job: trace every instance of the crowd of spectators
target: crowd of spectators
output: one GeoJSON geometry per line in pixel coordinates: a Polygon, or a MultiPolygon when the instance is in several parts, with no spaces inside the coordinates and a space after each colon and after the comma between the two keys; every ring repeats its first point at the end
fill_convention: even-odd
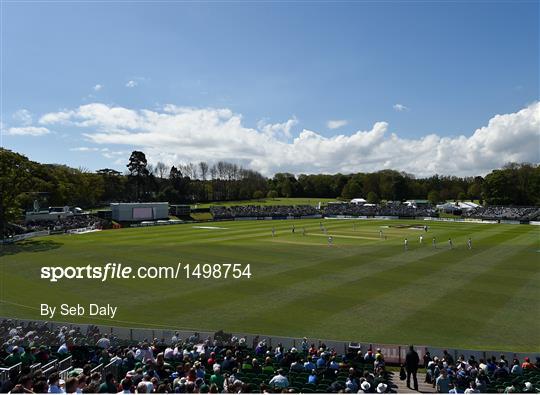
{"type": "Polygon", "coordinates": [[[442,355],[433,357],[428,353],[424,354],[423,364],[426,371],[425,381],[432,386],[433,392],[444,393],[463,393],[467,394],[474,393],[536,393],[540,391],[540,357],[537,357],[535,364],[526,356],[522,362],[516,358],[509,359],[503,354],[497,359],[494,355],[487,359],[476,359],[473,355],[468,358],[461,354],[455,361],[453,356],[446,351],[442,355]]]}
{"type": "Polygon", "coordinates": [[[224,207],[226,206],[214,206],[210,208],[211,213],[214,219],[255,218],[262,218],[267,217],[280,218],[293,217],[297,218],[305,216],[321,215],[332,216],[340,215],[351,216],[392,216],[407,217],[430,216],[437,216],[436,211],[430,207],[421,207],[417,208],[403,204],[365,205],[350,203],[332,203],[320,209],[308,205],[284,206],[258,206],[254,205],[236,206],[224,207]]]}
{"type": "MultiPolygon", "coordinates": [[[[278,218],[310,216],[314,215],[331,216],[348,216],[355,217],[362,216],[373,217],[377,216],[408,217],[437,217],[439,212],[431,205],[416,207],[398,202],[391,202],[384,204],[357,204],[344,202],[342,203],[330,203],[320,209],[308,205],[286,206],[258,206],[254,205],[236,206],[214,206],[209,208],[214,219],[257,218],[271,217],[278,218]]],[[[526,221],[540,220],[540,207],[488,206],[490,207],[479,207],[462,213],[464,217],[497,220],[519,220],[526,221]]]]}
{"type": "Polygon", "coordinates": [[[47,220],[29,221],[23,227],[27,230],[24,233],[42,230],[47,230],[59,232],[64,232],[73,229],[87,228],[93,226],[99,229],[105,228],[108,224],[108,221],[89,214],[82,214],[78,215],[73,215],[63,218],[59,218],[53,221],[47,220]]]}
{"type": "Polygon", "coordinates": [[[391,374],[386,370],[384,357],[380,350],[342,355],[323,344],[309,344],[305,338],[299,347],[286,349],[281,344],[271,347],[266,340],[257,338],[249,346],[243,338],[232,337],[224,341],[216,337],[203,339],[196,333],[186,339],[181,339],[177,333],[170,339],[155,339],[138,343],[122,341],[109,335],[100,333],[96,327],[91,327],[83,333],[79,328],[62,327],[53,331],[45,324],[30,324],[23,326],[16,326],[9,321],[4,321],[0,326],[0,333],[3,343],[1,358],[5,365],[12,366],[20,362],[24,365],[20,372],[15,371],[1,386],[0,391],[15,393],[29,392],[130,393],[225,393],[358,392],[381,393],[392,392],[391,374]],[[73,368],[63,380],[58,372],[49,372],[47,376],[39,369],[31,371],[30,366],[37,362],[45,363],[53,358],[61,358],[71,355],[73,368]],[[115,373],[97,371],[93,367],[112,363],[116,367],[115,373]]]}
{"type": "Polygon", "coordinates": [[[321,213],[314,207],[309,205],[276,205],[268,206],[246,205],[244,206],[231,206],[227,207],[223,206],[212,206],[210,209],[212,215],[214,219],[254,218],[273,217],[283,218],[290,217],[299,217],[316,215],[321,213]]]}
{"type": "Polygon", "coordinates": [[[438,216],[437,212],[431,206],[419,207],[415,207],[402,204],[369,205],[360,205],[352,203],[335,203],[329,204],[323,209],[323,214],[329,216],[341,215],[348,216],[366,216],[370,217],[375,216],[386,216],[409,217],[423,217],[438,216]]]}
{"type": "Polygon", "coordinates": [[[509,220],[532,221],[540,220],[540,207],[520,207],[498,206],[490,206],[486,207],[478,207],[463,213],[463,217],[476,218],[490,220],[509,220]]]}
{"type": "MultiPolygon", "coordinates": [[[[256,338],[249,345],[244,338],[228,337],[201,338],[197,332],[183,340],[177,332],[169,339],[156,339],[133,342],[119,339],[112,335],[101,333],[97,327],[91,325],[84,331],[77,327],[59,327],[52,331],[47,323],[29,323],[21,325],[6,319],[0,325],[0,337],[3,343],[0,358],[3,366],[22,364],[21,370],[12,370],[12,374],[0,384],[0,392],[23,393],[72,393],[269,393],[313,392],[348,393],[381,393],[396,392],[395,376],[388,368],[381,349],[370,349],[364,353],[351,348],[347,354],[341,354],[323,344],[316,345],[304,339],[299,346],[287,349],[280,344],[271,347],[265,339],[256,338]],[[41,369],[29,369],[36,363],[45,364],[53,359],[60,359],[71,357],[68,375],[61,376],[58,371],[44,373],[41,369]],[[95,367],[112,365],[114,370],[105,371],[95,367]]],[[[417,373],[419,368],[425,369],[425,382],[437,393],[538,392],[540,384],[540,356],[533,362],[527,358],[523,360],[491,357],[487,360],[461,356],[456,359],[446,351],[438,357],[426,352],[422,362],[411,345],[399,377],[418,390],[417,373]]]]}

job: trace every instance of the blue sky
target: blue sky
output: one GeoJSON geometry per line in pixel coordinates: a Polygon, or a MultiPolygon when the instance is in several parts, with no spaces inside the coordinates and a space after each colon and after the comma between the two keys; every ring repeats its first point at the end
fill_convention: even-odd
{"type": "Polygon", "coordinates": [[[504,160],[540,161],[534,150],[522,151],[523,144],[505,152],[506,136],[538,140],[539,52],[539,1],[478,2],[403,2],[159,3],[2,3],[2,96],[3,145],[39,161],[64,163],[94,169],[111,166],[122,170],[131,149],[144,149],[153,161],[177,162],[237,158],[241,163],[271,175],[274,171],[321,172],[373,170],[389,166],[422,174],[444,171],[450,152],[438,156],[436,166],[428,162],[428,151],[423,162],[410,164],[417,159],[416,150],[433,151],[434,159],[441,146],[459,151],[467,145],[463,166],[446,169],[457,174],[484,173],[504,160]],[[133,126],[109,121],[115,107],[138,117],[133,126]],[[170,117],[166,132],[147,118],[146,109],[160,118],[170,117]],[[497,114],[508,114],[509,120],[490,129],[489,124],[497,114]],[[396,142],[406,147],[398,153],[384,154],[396,142]],[[199,133],[210,143],[205,149],[194,136],[199,133]],[[304,150],[311,153],[305,161],[293,160],[304,150]],[[491,143],[489,156],[478,145],[491,143]],[[43,115],[65,114],[44,122],[43,115]],[[473,140],[477,128],[489,129],[473,140]],[[164,111],[169,103],[183,110],[164,111]],[[255,132],[255,140],[239,148],[255,132]],[[100,104],[89,112],[83,106],[100,104]],[[231,113],[216,115],[218,109],[225,109],[231,113]],[[288,152],[277,159],[275,152],[288,152]],[[235,142],[227,143],[228,132],[235,142]],[[273,147],[260,150],[261,144],[273,147]]]}

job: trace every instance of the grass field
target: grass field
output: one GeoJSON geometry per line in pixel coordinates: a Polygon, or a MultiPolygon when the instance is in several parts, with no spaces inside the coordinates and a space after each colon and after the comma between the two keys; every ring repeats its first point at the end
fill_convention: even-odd
{"type": "Polygon", "coordinates": [[[412,228],[423,221],[373,221],[323,220],[329,235],[334,236],[334,245],[329,248],[326,235],[319,229],[319,220],[297,221],[249,221],[204,223],[219,229],[202,229],[196,224],[114,230],[71,236],[52,236],[3,247],[1,258],[2,292],[1,315],[22,318],[39,318],[39,303],[111,303],[120,307],[114,322],[87,318],[82,321],[126,326],[230,331],[286,336],[307,336],[328,339],[428,345],[434,346],[491,350],[540,351],[540,228],[535,226],[450,223],[431,223],[422,246],[417,239],[423,231],[412,228]],[[39,278],[41,266],[65,266],[104,265],[108,262],[118,262],[135,267],[154,265],[176,266],[179,261],[185,264],[209,263],[250,264],[252,277],[248,279],[115,280],[104,283],[93,280],[68,280],[52,283],[39,278]],[[468,235],[473,238],[473,250],[468,250],[465,244],[468,235]],[[447,243],[449,236],[454,240],[455,249],[449,250],[447,243]],[[434,235],[439,240],[437,249],[432,248],[431,240],[434,235]],[[407,236],[410,250],[404,251],[403,241],[407,236]],[[379,229],[384,230],[387,240],[379,239],[379,229]],[[276,228],[276,238],[271,236],[271,226],[276,228]],[[294,223],[297,232],[290,232],[294,223]]]}

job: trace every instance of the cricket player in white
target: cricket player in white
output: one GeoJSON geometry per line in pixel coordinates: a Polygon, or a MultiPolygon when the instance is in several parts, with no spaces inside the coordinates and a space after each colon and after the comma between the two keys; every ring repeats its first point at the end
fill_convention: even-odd
{"type": "Polygon", "coordinates": [[[467,246],[470,251],[472,248],[472,240],[470,236],[467,241],[467,246]]]}
{"type": "Polygon", "coordinates": [[[409,239],[405,238],[404,243],[404,249],[407,250],[408,250],[408,240],[409,239]]]}
{"type": "Polygon", "coordinates": [[[333,238],[334,237],[330,236],[328,238],[328,245],[330,248],[333,244],[333,238]]]}
{"type": "Polygon", "coordinates": [[[423,235],[420,235],[419,238],[419,243],[422,244],[423,242],[423,235]]]}

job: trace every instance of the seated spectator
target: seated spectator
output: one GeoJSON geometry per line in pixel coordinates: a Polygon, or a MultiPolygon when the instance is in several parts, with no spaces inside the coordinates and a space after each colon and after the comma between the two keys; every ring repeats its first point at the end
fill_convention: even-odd
{"type": "Polygon", "coordinates": [[[358,381],[354,376],[353,374],[349,374],[349,375],[345,383],[346,388],[351,392],[354,393],[358,392],[359,386],[358,381]]]}
{"type": "Polygon", "coordinates": [[[317,384],[317,378],[316,371],[313,369],[309,375],[307,381],[308,384],[317,384]]]}
{"type": "Polygon", "coordinates": [[[279,369],[276,375],[270,380],[269,385],[275,388],[285,388],[289,386],[289,382],[286,376],[284,376],[284,372],[283,369],[279,369]]]}
{"type": "Polygon", "coordinates": [[[364,393],[369,393],[371,388],[371,384],[366,380],[363,380],[360,385],[360,391],[362,391],[364,393]]]}
{"type": "Polygon", "coordinates": [[[313,362],[312,356],[310,355],[308,355],[307,360],[304,364],[304,368],[306,371],[310,371],[314,369],[316,369],[316,365],[313,362]]]}
{"type": "Polygon", "coordinates": [[[274,368],[271,357],[266,357],[265,360],[264,364],[262,368],[262,372],[265,373],[274,373],[274,368]]]}
{"type": "Polygon", "coordinates": [[[64,393],[64,390],[61,388],[60,383],[60,377],[58,373],[53,373],[49,376],[48,381],[49,388],[48,392],[51,393],[64,393]]]}
{"type": "Polygon", "coordinates": [[[440,374],[438,378],[436,380],[436,392],[439,393],[449,393],[450,388],[449,383],[450,385],[450,381],[448,377],[447,371],[446,369],[442,369],[440,374]]]}
{"type": "Polygon", "coordinates": [[[522,363],[522,368],[525,370],[530,369],[534,369],[534,365],[530,362],[530,358],[529,357],[525,357],[523,364],[522,363]]]}
{"type": "Polygon", "coordinates": [[[213,368],[214,373],[210,378],[210,383],[217,386],[217,387],[220,391],[223,390],[224,382],[225,379],[221,373],[221,369],[220,366],[214,366],[214,370],[213,368]]]}
{"type": "Polygon", "coordinates": [[[514,359],[512,363],[511,371],[511,374],[516,375],[522,375],[523,373],[523,368],[522,368],[518,359],[514,359]]]}
{"type": "Polygon", "coordinates": [[[504,378],[508,376],[508,374],[509,374],[504,362],[499,362],[498,368],[496,369],[495,370],[493,374],[494,378],[498,379],[499,378],[504,378]]]}

